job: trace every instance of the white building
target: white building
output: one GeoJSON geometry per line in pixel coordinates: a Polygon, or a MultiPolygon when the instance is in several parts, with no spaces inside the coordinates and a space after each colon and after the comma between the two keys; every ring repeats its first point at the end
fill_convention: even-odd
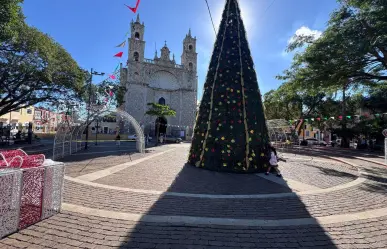
{"type": "Polygon", "coordinates": [[[145,127],[145,133],[154,134],[156,119],[162,123],[168,125],[167,129],[161,127],[160,133],[164,133],[181,134],[182,130],[186,135],[193,131],[186,128],[194,126],[197,100],[197,66],[196,37],[191,37],[191,31],[186,35],[182,43],[183,51],[181,57],[181,64],[177,64],[174,54],[171,59],[170,51],[166,43],[162,49],[159,58],[156,51],[153,59],[148,59],[144,58],[145,50],[145,42],[144,38],[145,26],[143,22],[141,25],[139,15],[136,20],[131,22],[131,36],[128,40],[129,44],[127,67],[121,67],[121,84],[126,86],[127,90],[125,98],[125,110],[135,118],[140,123],[145,127]],[[177,112],[176,117],[159,118],[146,116],[145,113],[148,109],[147,103],[151,102],[165,104],[169,106],[177,112]]]}

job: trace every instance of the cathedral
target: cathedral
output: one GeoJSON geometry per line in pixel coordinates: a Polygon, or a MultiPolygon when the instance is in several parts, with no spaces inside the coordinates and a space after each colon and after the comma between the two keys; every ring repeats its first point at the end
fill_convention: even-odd
{"type": "Polygon", "coordinates": [[[183,51],[181,57],[181,64],[177,64],[175,58],[174,53],[171,60],[171,53],[166,43],[161,49],[159,57],[156,50],[153,60],[144,58],[145,50],[145,43],[144,36],[145,28],[144,21],[142,24],[138,14],[136,21],[131,23],[131,35],[128,41],[129,46],[128,51],[127,67],[121,67],[121,72],[120,77],[121,85],[125,85],[127,90],[125,97],[125,110],[137,120],[143,127],[145,134],[155,135],[156,128],[156,122],[161,122],[160,133],[184,137],[190,136],[195,120],[197,101],[197,86],[198,88],[197,67],[196,37],[192,37],[190,29],[183,41],[183,51]],[[148,109],[147,103],[151,102],[167,105],[176,111],[176,116],[163,118],[161,117],[151,117],[144,114],[148,109]]]}

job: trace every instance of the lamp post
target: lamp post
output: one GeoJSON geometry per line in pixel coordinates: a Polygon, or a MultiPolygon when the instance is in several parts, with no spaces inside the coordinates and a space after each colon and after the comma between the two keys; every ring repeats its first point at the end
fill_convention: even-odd
{"type": "Polygon", "coordinates": [[[96,118],[96,138],[95,145],[97,146],[98,145],[97,140],[97,136],[99,129],[99,122],[98,124],[99,120],[100,119],[96,118]]]}
{"type": "Polygon", "coordinates": [[[92,67],[91,69],[91,74],[89,84],[89,90],[87,114],[87,118],[86,135],[85,150],[87,150],[88,146],[88,142],[89,124],[90,113],[91,103],[92,85],[92,79],[93,75],[97,75],[102,76],[106,73],[99,73],[95,71],[94,72],[92,67]]]}

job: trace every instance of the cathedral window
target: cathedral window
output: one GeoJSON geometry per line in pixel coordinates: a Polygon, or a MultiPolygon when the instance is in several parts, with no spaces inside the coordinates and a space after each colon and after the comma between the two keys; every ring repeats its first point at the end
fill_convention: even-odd
{"type": "Polygon", "coordinates": [[[191,50],[192,52],[193,47],[194,46],[190,45],[188,47],[190,52],[191,50]]]}
{"type": "Polygon", "coordinates": [[[158,102],[160,105],[165,105],[165,99],[162,97],[161,97],[158,102]]]}
{"type": "Polygon", "coordinates": [[[135,39],[138,40],[140,39],[140,35],[137,31],[135,34],[135,39]]]}
{"type": "Polygon", "coordinates": [[[139,53],[138,52],[134,52],[133,57],[135,61],[139,61],[139,53]]]}
{"type": "Polygon", "coordinates": [[[192,71],[193,69],[193,65],[190,61],[189,66],[189,70],[192,71]]]}

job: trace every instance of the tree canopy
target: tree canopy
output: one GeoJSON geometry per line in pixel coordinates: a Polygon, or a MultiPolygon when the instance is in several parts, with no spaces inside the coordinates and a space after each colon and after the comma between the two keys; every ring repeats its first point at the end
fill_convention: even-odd
{"type": "Polygon", "coordinates": [[[147,105],[150,107],[148,111],[147,110],[146,115],[160,117],[174,116],[176,115],[176,111],[172,109],[167,105],[163,105],[156,103],[148,103],[147,105]]]}
{"type": "Polygon", "coordinates": [[[6,13],[6,16],[1,18],[1,25],[6,31],[1,34],[0,53],[0,115],[42,102],[56,102],[61,99],[69,99],[77,97],[82,91],[85,79],[85,73],[67,51],[50,37],[36,29],[25,24],[20,12],[20,3],[23,1],[6,1],[6,6],[1,11],[6,13]]]}
{"type": "Polygon", "coordinates": [[[313,39],[309,36],[295,36],[292,43],[288,47],[288,52],[306,46],[305,51],[297,53],[290,68],[285,71],[283,75],[277,77],[286,81],[290,81],[303,87],[313,89],[323,88],[333,90],[341,89],[358,84],[365,85],[376,84],[381,82],[387,80],[387,1],[381,0],[341,0],[341,7],[332,13],[326,29],[318,39],[313,39]]]}
{"type": "Polygon", "coordinates": [[[1,5],[0,12],[0,43],[13,38],[13,37],[17,36],[17,32],[16,32],[19,27],[24,21],[24,17],[22,13],[21,6],[23,2],[23,0],[0,0],[0,7],[1,5]]]}

